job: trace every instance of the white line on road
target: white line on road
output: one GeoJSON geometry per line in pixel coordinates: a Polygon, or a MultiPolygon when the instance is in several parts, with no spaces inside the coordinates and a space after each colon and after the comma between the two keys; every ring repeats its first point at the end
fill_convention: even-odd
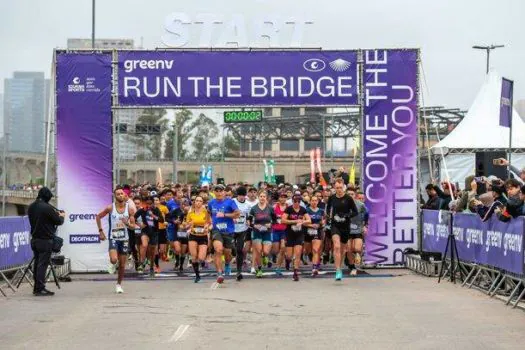
{"type": "Polygon", "coordinates": [[[189,329],[190,325],[180,325],[169,341],[170,342],[176,342],[183,336],[185,332],[189,329]]]}

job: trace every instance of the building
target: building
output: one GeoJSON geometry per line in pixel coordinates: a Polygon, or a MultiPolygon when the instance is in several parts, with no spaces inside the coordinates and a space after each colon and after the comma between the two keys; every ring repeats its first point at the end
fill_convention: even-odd
{"type": "Polygon", "coordinates": [[[3,96],[5,95],[1,94],[0,95],[0,135],[4,136],[3,135],[4,128],[3,130],[4,122],[3,115],[4,111],[3,110],[4,103],[3,96]]]}
{"type": "Polygon", "coordinates": [[[44,72],[21,72],[13,72],[13,78],[4,79],[4,104],[3,108],[4,120],[4,132],[8,134],[8,150],[16,152],[29,152],[44,153],[45,127],[46,114],[48,109],[49,95],[49,79],[45,79],[44,72]]]}
{"type": "MultiPolygon", "coordinates": [[[[133,135],[128,134],[135,129],[138,117],[142,114],[142,109],[122,109],[114,113],[114,125],[121,124],[121,134],[114,136],[115,151],[119,153],[115,155],[116,159],[121,160],[133,160],[137,158],[137,144],[133,140],[133,135]]],[[[134,49],[135,47],[133,39],[95,39],[95,48],[100,49],[134,49]]],[[[67,49],[92,49],[92,40],[84,38],[69,38],[67,41],[67,49]]]]}

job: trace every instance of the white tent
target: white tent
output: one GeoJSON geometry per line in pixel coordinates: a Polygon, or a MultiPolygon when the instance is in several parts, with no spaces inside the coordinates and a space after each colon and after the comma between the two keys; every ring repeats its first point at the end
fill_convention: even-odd
{"type": "MultiPolygon", "coordinates": [[[[492,70],[487,76],[485,81],[464,118],[449,135],[432,147],[432,153],[440,155],[442,150],[446,157],[446,161],[450,178],[453,183],[458,182],[463,188],[464,178],[469,175],[473,175],[475,171],[475,151],[497,151],[507,150],[509,146],[509,128],[500,126],[499,121],[502,81],[502,77],[492,70]]],[[[525,149],[525,123],[513,108],[513,114],[512,149],[525,149]]],[[[525,165],[525,155],[519,154],[512,154],[512,164],[521,169],[525,165]]],[[[446,179],[444,162],[441,162],[441,178],[446,179]]]]}

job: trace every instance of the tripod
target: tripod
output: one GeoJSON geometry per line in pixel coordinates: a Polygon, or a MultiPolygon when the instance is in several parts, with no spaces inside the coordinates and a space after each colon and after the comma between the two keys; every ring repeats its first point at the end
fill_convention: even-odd
{"type": "Polygon", "coordinates": [[[447,272],[450,274],[450,278],[451,282],[456,283],[456,267],[459,271],[462,283],[464,279],[463,272],[459,265],[459,256],[457,248],[456,239],[453,233],[453,215],[447,212],[449,220],[449,233],[445,250],[443,256],[443,260],[440,271],[439,276],[438,283],[440,283],[442,277],[444,277],[447,272]],[[450,247],[450,266],[445,272],[445,263],[450,247]]]}
{"type": "MultiPolygon", "coordinates": [[[[16,287],[18,289],[22,281],[26,278],[26,274],[30,271],[33,271],[33,266],[35,261],[35,257],[33,256],[32,260],[30,262],[24,270],[22,277],[18,280],[16,287]]],[[[60,289],[60,285],[58,281],[57,275],[53,264],[50,256],[50,261],[49,265],[50,269],[46,274],[45,280],[47,280],[49,276],[50,273],[54,274],[53,275],[54,281],[59,290],[60,289]]],[[[30,284],[32,284],[31,282],[30,280],[30,284]]]]}

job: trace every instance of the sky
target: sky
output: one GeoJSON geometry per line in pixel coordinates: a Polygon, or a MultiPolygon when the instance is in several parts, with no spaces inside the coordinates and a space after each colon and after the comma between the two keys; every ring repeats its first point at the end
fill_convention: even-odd
{"type": "MultiPolygon", "coordinates": [[[[525,9],[525,0],[439,0],[369,0],[363,1],[345,0],[96,0],[96,36],[102,38],[131,38],[148,50],[165,46],[160,38],[166,34],[164,23],[167,16],[173,12],[184,13],[193,21],[202,13],[214,14],[227,23],[237,14],[244,16],[250,44],[255,40],[253,27],[262,17],[303,19],[313,23],[305,26],[301,46],[332,49],[417,47],[421,49],[424,77],[425,105],[438,105],[453,108],[468,108],[484,80],[486,59],[485,52],[472,49],[472,45],[504,44],[505,48],[492,51],[490,65],[502,75],[515,81],[515,101],[525,98],[525,9]]],[[[9,78],[14,70],[44,71],[49,77],[53,48],[65,48],[68,38],[91,37],[91,0],[0,0],[0,79],[9,78]]],[[[189,27],[190,39],[187,47],[199,46],[202,25],[192,23],[189,27]]],[[[280,35],[280,46],[289,46],[292,27],[284,25],[280,35]]],[[[217,25],[212,32],[211,43],[217,43],[225,25],[217,25]]],[[[4,85],[0,84],[0,94],[4,85]]]]}

